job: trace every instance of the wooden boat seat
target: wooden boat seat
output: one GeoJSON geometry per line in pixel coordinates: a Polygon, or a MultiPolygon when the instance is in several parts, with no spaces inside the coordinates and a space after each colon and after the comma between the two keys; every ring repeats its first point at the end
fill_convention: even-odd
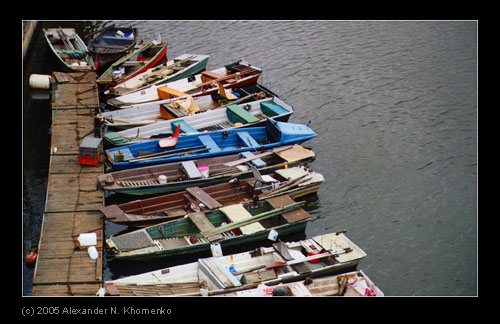
{"type": "Polygon", "coordinates": [[[179,121],[175,121],[171,122],[171,128],[173,133],[177,127],[177,125],[181,124],[181,130],[180,128],[181,133],[197,133],[199,132],[183,120],[177,120],[179,121]]]}
{"type": "MultiPolygon", "coordinates": [[[[195,225],[200,231],[200,233],[208,231],[214,229],[215,227],[209,220],[203,212],[195,212],[193,213],[188,213],[189,218],[195,225]]],[[[223,234],[214,234],[216,235],[211,235],[208,237],[210,241],[221,239],[223,238],[223,234]]]]}
{"type": "Polygon", "coordinates": [[[205,191],[201,188],[196,186],[197,187],[192,187],[186,188],[186,191],[194,197],[200,201],[210,209],[213,209],[222,207],[223,205],[221,204],[215,199],[211,196],[205,191]]]}
{"type": "Polygon", "coordinates": [[[249,112],[238,105],[230,105],[226,107],[228,114],[233,118],[229,118],[233,123],[240,122],[244,124],[259,122],[259,119],[249,112]]]}
{"type": "MultiPolygon", "coordinates": [[[[298,209],[282,214],[283,218],[289,223],[292,223],[305,220],[310,218],[309,213],[302,208],[298,208],[298,209]]],[[[294,200],[287,195],[266,199],[274,208],[280,208],[291,204],[295,202],[294,200]]]]}
{"type": "Polygon", "coordinates": [[[180,97],[187,96],[188,94],[169,87],[167,86],[157,87],[157,92],[160,99],[168,99],[180,97]]]}
{"type": "Polygon", "coordinates": [[[202,178],[202,176],[197,167],[194,161],[182,161],[181,164],[181,168],[188,177],[190,179],[198,179],[202,178]]]}
{"type": "Polygon", "coordinates": [[[223,289],[225,288],[241,286],[241,282],[223,265],[216,258],[212,257],[211,258],[199,259],[198,262],[199,275],[202,274],[199,279],[207,279],[210,281],[209,285],[209,289],[223,289]]]}
{"type": "MultiPolygon", "coordinates": [[[[104,40],[117,45],[127,45],[131,43],[134,39],[135,38],[129,38],[113,36],[103,35],[102,38],[104,40]]],[[[98,46],[101,44],[95,44],[98,46]]]]}
{"type": "Polygon", "coordinates": [[[251,147],[256,148],[260,147],[260,146],[256,140],[247,132],[238,132],[237,134],[240,139],[244,142],[247,147],[251,147]]]}
{"type": "Polygon", "coordinates": [[[212,153],[216,152],[220,152],[221,150],[220,148],[209,135],[203,135],[198,137],[203,145],[207,145],[206,146],[210,151],[212,153]]]}
{"type": "MultiPolygon", "coordinates": [[[[202,75],[202,80],[203,82],[207,82],[209,80],[215,80],[223,78],[227,77],[226,76],[221,74],[215,73],[211,71],[204,71],[200,74],[202,75]]],[[[236,80],[234,79],[228,79],[227,82],[230,83],[236,82],[236,80]]]]}
{"type": "Polygon", "coordinates": [[[82,55],[85,54],[85,50],[76,50],[60,49],[56,49],[56,53],[59,54],[78,54],[82,55]]]}
{"type": "MultiPolygon", "coordinates": [[[[263,160],[259,158],[255,158],[250,161],[256,168],[261,168],[266,166],[267,164],[263,160]]],[[[241,152],[241,154],[243,157],[244,158],[250,158],[255,156],[252,152],[246,151],[248,152],[241,152]]]]}
{"type": "MultiPolygon", "coordinates": [[[[249,219],[253,217],[243,206],[242,204],[235,204],[229,206],[223,207],[219,209],[231,222],[237,222],[249,219]]],[[[250,224],[239,227],[242,234],[246,235],[254,233],[259,231],[266,230],[259,222],[255,222],[250,224]]]]}
{"type": "MultiPolygon", "coordinates": [[[[276,250],[286,261],[290,261],[295,260],[287,246],[283,242],[279,242],[274,244],[273,245],[273,246],[276,250]]],[[[311,272],[311,270],[307,265],[306,263],[300,263],[292,265],[291,266],[297,273],[302,274],[306,273],[311,272]]]]}
{"type": "Polygon", "coordinates": [[[284,114],[290,112],[278,104],[277,104],[272,101],[266,101],[260,103],[261,111],[268,116],[271,117],[284,114]]]}

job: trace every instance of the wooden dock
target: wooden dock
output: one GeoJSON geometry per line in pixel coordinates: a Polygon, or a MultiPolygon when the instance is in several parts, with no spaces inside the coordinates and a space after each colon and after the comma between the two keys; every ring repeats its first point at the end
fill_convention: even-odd
{"type": "Polygon", "coordinates": [[[97,175],[105,172],[102,160],[97,166],[82,166],[78,164],[79,147],[85,137],[102,137],[100,133],[95,134],[95,114],[99,107],[98,91],[96,85],[96,76],[94,72],[72,73],[54,73],[58,88],[53,93],[51,108],[52,112],[52,128],[49,169],[45,209],[39,243],[39,251],[33,279],[33,296],[70,296],[95,295],[102,283],[103,237],[103,217],[99,210],[104,204],[104,193],[98,186],[97,175]],[[92,232],[97,234],[97,249],[99,256],[96,261],[91,259],[85,247],[79,248],[77,242],[79,234],[92,232]]]}

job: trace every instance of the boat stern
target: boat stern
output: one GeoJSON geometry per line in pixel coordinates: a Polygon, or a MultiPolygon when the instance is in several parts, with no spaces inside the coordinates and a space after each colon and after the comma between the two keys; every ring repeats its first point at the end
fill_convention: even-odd
{"type": "Polygon", "coordinates": [[[306,141],[316,137],[317,135],[309,126],[302,124],[275,121],[271,119],[267,119],[266,125],[266,129],[271,135],[271,139],[281,143],[281,145],[286,145],[305,142],[306,141]]]}

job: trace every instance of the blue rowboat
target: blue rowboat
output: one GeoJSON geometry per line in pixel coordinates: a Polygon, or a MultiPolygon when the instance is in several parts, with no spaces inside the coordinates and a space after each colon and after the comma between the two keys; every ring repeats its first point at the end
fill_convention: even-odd
{"type": "Polygon", "coordinates": [[[199,133],[189,133],[179,137],[177,143],[174,147],[164,148],[160,147],[160,140],[155,140],[123,146],[106,150],[107,157],[115,170],[121,170],[142,167],[159,164],[235,154],[247,151],[254,151],[288,145],[299,144],[316,137],[316,133],[306,125],[276,121],[271,119],[267,119],[264,127],[255,127],[241,128],[199,133]]]}

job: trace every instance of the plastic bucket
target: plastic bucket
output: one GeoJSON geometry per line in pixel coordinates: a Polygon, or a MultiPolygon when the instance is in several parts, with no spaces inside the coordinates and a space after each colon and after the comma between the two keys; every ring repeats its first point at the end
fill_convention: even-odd
{"type": "MultiPolygon", "coordinates": [[[[307,261],[310,263],[314,264],[320,262],[320,258],[316,259],[314,259],[307,261]]],[[[307,252],[307,255],[309,256],[318,255],[316,254],[321,254],[321,252],[311,253],[312,252],[307,252]]]]}
{"type": "Polygon", "coordinates": [[[162,184],[166,184],[167,182],[167,176],[163,175],[159,175],[158,178],[159,183],[162,184]]]}
{"type": "Polygon", "coordinates": [[[199,167],[198,165],[198,170],[201,174],[203,178],[208,178],[209,176],[209,166],[207,165],[200,165],[199,167]]]}

